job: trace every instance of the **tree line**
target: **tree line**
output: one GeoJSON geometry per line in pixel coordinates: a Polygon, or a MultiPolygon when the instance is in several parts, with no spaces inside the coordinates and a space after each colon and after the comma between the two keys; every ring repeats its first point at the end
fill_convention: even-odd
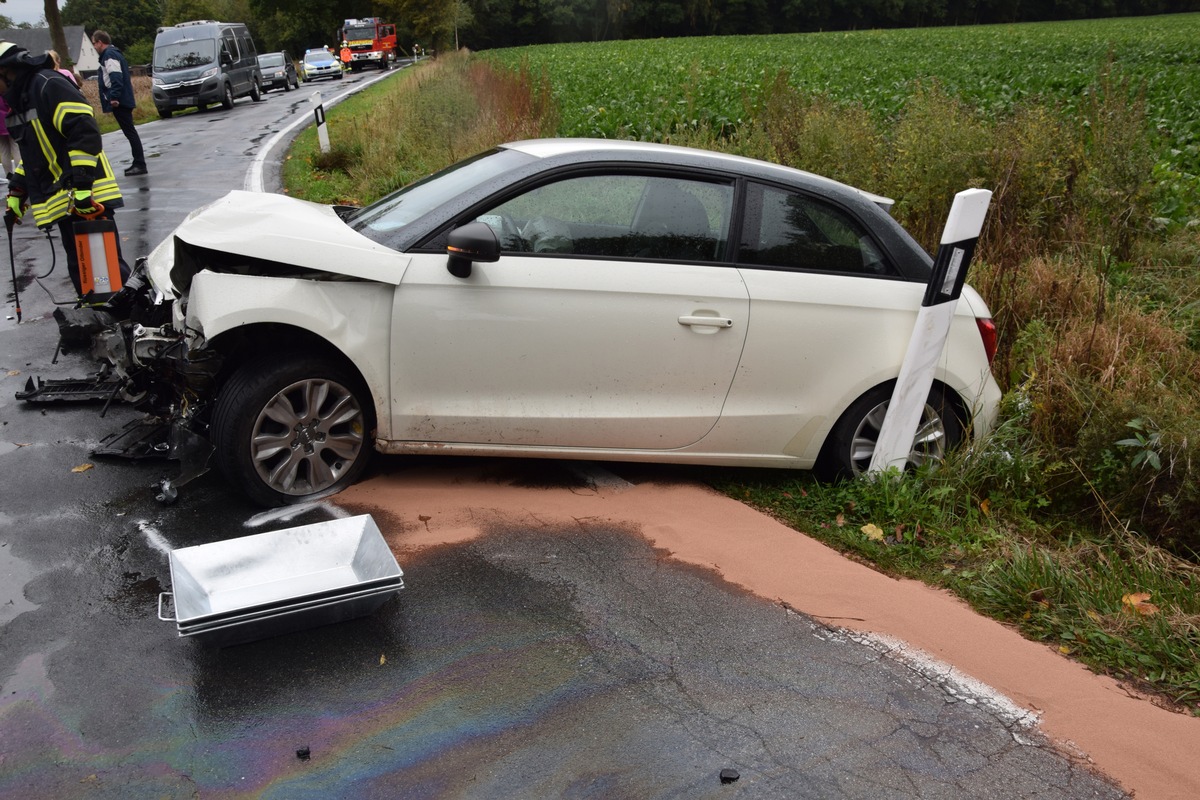
{"type": "Polygon", "coordinates": [[[295,55],[311,47],[336,46],[336,32],[346,18],[377,16],[397,24],[402,46],[407,52],[415,44],[434,52],[462,46],[477,50],[547,43],[712,35],[731,35],[1042,21],[1187,12],[1200,10],[1200,0],[887,0],[302,0],[66,0],[60,11],[63,25],[83,25],[88,32],[103,27],[134,63],[149,62],[157,27],[197,18],[247,22],[261,51],[288,49],[295,55]]]}

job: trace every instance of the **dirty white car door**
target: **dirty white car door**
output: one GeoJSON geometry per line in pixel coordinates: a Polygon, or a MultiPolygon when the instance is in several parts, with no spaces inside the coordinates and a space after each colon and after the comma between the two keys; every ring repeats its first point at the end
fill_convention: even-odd
{"type": "Polygon", "coordinates": [[[476,218],[491,225],[503,243],[499,262],[474,264],[469,278],[456,278],[447,271],[445,254],[415,254],[396,293],[392,343],[392,432],[396,440],[569,448],[672,449],[698,442],[716,423],[739,361],[747,330],[749,298],[737,269],[714,263],[726,248],[733,185],[680,179],[674,176],[589,174],[555,180],[506,200],[476,218]]]}

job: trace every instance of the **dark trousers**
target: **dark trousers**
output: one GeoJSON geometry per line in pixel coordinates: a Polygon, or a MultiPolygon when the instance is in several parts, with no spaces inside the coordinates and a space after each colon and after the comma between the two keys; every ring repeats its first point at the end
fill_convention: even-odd
{"type": "MultiPolygon", "coordinates": [[[[96,301],[103,301],[109,295],[87,297],[83,297],[75,239],[74,222],[81,218],[68,214],[56,220],[66,257],[68,273],[78,298],[83,302],[96,301]]],[[[127,280],[130,272],[121,252],[119,233],[117,239],[117,250],[122,280],[127,280]]],[[[107,209],[97,219],[113,220],[114,211],[107,209]]]]}
{"type": "Polygon", "coordinates": [[[145,167],[146,165],[143,147],[134,122],[132,109],[117,107],[112,112],[122,131],[129,143],[131,150],[133,166],[145,167]]]}

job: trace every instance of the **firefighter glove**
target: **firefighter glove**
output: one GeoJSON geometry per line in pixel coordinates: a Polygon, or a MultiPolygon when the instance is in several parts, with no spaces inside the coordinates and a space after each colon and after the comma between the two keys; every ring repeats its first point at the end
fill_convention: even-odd
{"type": "Polygon", "coordinates": [[[9,194],[7,197],[7,208],[5,212],[6,221],[10,224],[20,224],[25,211],[25,199],[23,195],[9,194]]]}
{"type": "Polygon", "coordinates": [[[104,209],[103,205],[95,201],[90,189],[77,189],[72,192],[71,200],[72,212],[76,215],[87,218],[91,218],[100,214],[104,209]]]}

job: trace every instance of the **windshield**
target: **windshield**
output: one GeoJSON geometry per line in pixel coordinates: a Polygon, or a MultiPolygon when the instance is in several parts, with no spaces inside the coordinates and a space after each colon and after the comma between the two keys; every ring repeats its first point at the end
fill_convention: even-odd
{"type": "Polygon", "coordinates": [[[356,40],[373,40],[375,35],[375,29],[372,27],[365,27],[361,28],[348,28],[344,30],[345,39],[353,41],[356,40]]]}
{"type": "Polygon", "coordinates": [[[154,70],[158,72],[205,66],[214,62],[216,55],[216,42],[213,38],[173,43],[157,46],[154,51],[154,70]]]}
{"type": "Polygon", "coordinates": [[[315,64],[322,64],[334,61],[333,56],[326,52],[316,52],[314,53],[307,53],[304,58],[306,63],[315,64]]]}
{"type": "Polygon", "coordinates": [[[282,66],[284,62],[283,55],[280,53],[261,55],[259,61],[260,66],[269,67],[275,67],[282,66]]]}
{"type": "Polygon", "coordinates": [[[533,158],[526,154],[506,149],[496,149],[460,162],[428,177],[415,182],[355,213],[348,221],[352,228],[373,239],[401,228],[451,200],[468,192],[495,177],[529,162],[533,158]]]}

